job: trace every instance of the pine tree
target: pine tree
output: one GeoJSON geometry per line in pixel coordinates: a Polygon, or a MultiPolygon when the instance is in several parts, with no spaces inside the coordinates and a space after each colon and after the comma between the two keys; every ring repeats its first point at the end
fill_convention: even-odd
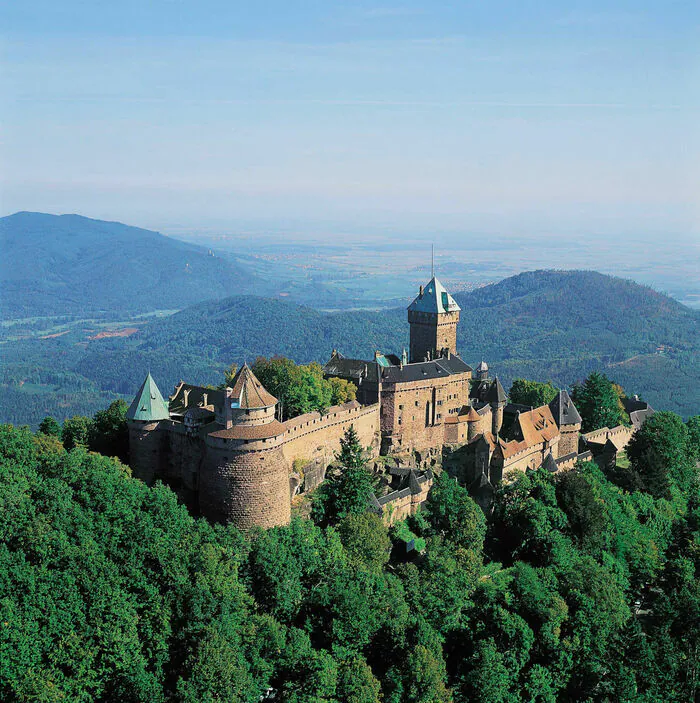
{"type": "Polygon", "coordinates": [[[341,440],[341,450],[335,454],[339,467],[328,477],[315,496],[312,512],[313,519],[320,524],[336,523],[347,515],[364,513],[367,509],[370,496],[373,489],[373,479],[366,466],[365,454],[353,425],[349,426],[341,440]]]}
{"type": "Polygon", "coordinates": [[[584,383],[573,387],[571,397],[582,418],[582,432],[590,432],[605,427],[611,428],[626,423],[625,415],[618,392],[612,382],[603,374],[592,372],[584,383]]]}

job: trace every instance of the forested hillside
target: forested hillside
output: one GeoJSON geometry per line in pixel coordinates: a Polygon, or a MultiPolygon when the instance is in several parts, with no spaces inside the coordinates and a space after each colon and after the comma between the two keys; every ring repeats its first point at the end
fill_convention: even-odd
{"type": "Polygon", "coordinates": [[[541,469],[522,475],[498,491],[490,520],[447,472],[437,476],[422,512],[390,530],[366,506],[372,477],[361,462],[361,448],[347,435],[340,468],[314,499],[313,520],[295,517],[289,526],[245,534],[192,517],[164,484],[149,488],[120,463],[78,447],[67,453],[57,437],[0,425],[0,699],[10,701],[134,702],[333,703],[510,703],[521,702],[688,703],[700,692],[700,509],[697,468],[700,451],[700,427],[697,416],[686,425],[672,413],[656,413],[630,444],[630,466],[604,473],[592,462],[555,475],[541,469]],[[406,535],[414,537],[421,553],[406,554],[406,535]]]}
{"type": "Polygon", "coordinates": [[[210,253],[204,248],[184,243],[154,232],[114,222],[107,222],[74,215],[58,216],[40,213],[22,212],[0,219],[0,285],[2,289],[2,319],[107,311],[115,315],[159,309],[177,309],[202,300],[241,293],[251,284],[251,274],[243,268],[210,253]]]}
{"type": "MultiPolygon", "coordinates": [[[[334,347],[349,356],[371,359],[375,350],[398,352],[409,343],[405,310],[325,313],[277,300],[239,296],[195,305],[173,315],[141,324],[133,336],[90,339],[78,328],[49,339],[16,339],[3,344],[5,392],[1,419],[37,424],[45,414],[66,415],[94,412],[94,393],[133,395],[149,368],[165,393],[181,378],[196,383],[219,383],[224,369],[232,362],[252,361],[259,355],[282,354],[298,362],[326,361],[334,347]]],[[[485,358],[507,388],[516,376],[552,382],[567,388],[597,369],[622,384],[629,394],[640,394],[658,409],[670,409],[689,416],[700,406],[700,314],[644,286],[592,272],[560,272],[538,271],[519,275],[471,293],[455,295],[462,309],[457,343],[464,359],[474,365],[485,358]]],[[[114,396],[106,395],[99,400],[101,405],[114,396]]]]}

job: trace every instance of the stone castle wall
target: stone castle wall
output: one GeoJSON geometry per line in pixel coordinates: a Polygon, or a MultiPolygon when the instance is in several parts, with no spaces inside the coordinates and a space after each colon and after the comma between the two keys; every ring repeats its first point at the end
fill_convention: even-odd
{"type": "Polygon", "coordinates": [[[517,473],[522,473],[529,469],[535,469],[541,466],[550,451],[555,459],[559,457],[559,434],[554,439],[548,442],[542,442],[526,449],[519,453],[504,460],[502,480],[507,480],[517,473]]]}
{"type": "Polygon", "coordinates": [[[164,453],[164,436],[159,430],[159,422],[145,422],[133,421],[128,423],[129,435],[130,465],[133,475],[149,485],[153,483],[156,477],[160,477],[164,453]]]}
{"type": "Polygon", "coordinates": [[[581,427],[580,423],[573,425],[564,425],[560,431],[559,456],[562,457],[574,453],[578,453],[579,435],[581,427]]]}
{"type": "Polygon", "coordinates": [[[619,425],[611,429],[606,427],[582,435],[587,441],[604,443],[608,439],[612,439],[619,446],[626,446],[635,430],[631,427],[619,425]]]}
{"type": "Polygon", "coordinates": [[[451,416],[455,416],[463,405],[468,404],[470,383],[469,379],[452,376],[447,376],[443,379],[422,380],[398,384],[384,384],[382,388],[381,407],[381,428],[386,452],[419,451],[427,449],[441,449],[445,441],[445,420],[451,416]]]}
{"type": "Polygon", "coordinates": [[[353,425],[362,446],[371,448],[372,457],[378,455],[380,426],[379,404],[361,406],[357,403],[349,403],[343,406],[335,406],[323,415],[317,412],[313,412],[293,418],[284,423],[285,431],[283,454],[289,466],[297,459],[307,462],[317,461],[323,463],[330,464],[340,447],[340,440],[349,426],[353,425]]]}
{"type": "Polygon", "coordinates": [[[286,524],[290,521],[291,509],[288,466],[280,445],[266,449],[244,450],[208,445],[206,455],[199,478],[199,504],[201,513],[214,521],[233,524],[240,529],[246,530],[256,526],[265,528],[286,524]]]}
{"type": "Polygon", "coordinates": [[[425,360],[425,356],[429,351],[434,356],[440,349],[447,349],[452,353],[456,353],[456,341],[457,325],[459,321],[459,312],[454,312],[438,314],[409,311],[408,318],[410,325],[410,362],[420,362],[425,360]]]}
{"type": "Polygon", "coordinates": [[[413,495],[410,488],[405,488],[387,496],[380,503],[382,507],[382,518],[385,524],[389,527],[402,520],[419,512],[423,503],[427,500],[428,493],[433,482],[430,480],[421,485],[421,491],[413,495]]]}

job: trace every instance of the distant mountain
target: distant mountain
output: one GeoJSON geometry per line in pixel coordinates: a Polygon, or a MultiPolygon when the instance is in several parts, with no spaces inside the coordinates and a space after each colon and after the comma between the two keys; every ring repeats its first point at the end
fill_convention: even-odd
{"type": "Polygon", "coordinates": [[[596,370],[602,370],[625,387],[629,393],[639,393],[655,406],[688,415],[700,413],[700,313],[644,285],[591,271],[535,271],[520,274],[469,293],[457,293],[454,297],[463,309],[457,343],[465,359],[472,360],[486,359],[508,383],[517,376],[553,381],[559,385],[568,385],[596,370]]]}
{"type": "Polygon", "coordinates": [[[20,212],[0,219],[0,285],[2,289],[1,311],[3,319],[109,311],[113,314],[181,308],[203,300],[243,293],[249,289],[253,277],[246,269],[209,253],[207,249],[175,240],[155,232],[118,223],[96,220],[76,215],[55,215],[27,212],[20,212]]]}
{"type": "MultiPolygon", "coordinates": [[[[462,309],[457,345],[464,359],[475,366],[483,357],[508,388],[514,377],[521,376],[568,386],[595,370],[602,370],[632,393],[639,393],[656,408],[673,410],[687,416],[700,413],[700,314],[649,288],[628,281],[591,272],[536,271],[522,274],[472,292],[454,295],[462,309]]],[[[219,383],[223,369],[233,361],[253,360],[258,355],[284,354],[300,362],[325,361],[334,347],[349,356],[371,359],[375,350],[395,353],[409,344],[405,308],[375,313],[361,311],[324,313],[283,301],[245,296],[238,296],[195,305],[171,316],[147,323],[131,336],[87,340],[75,332],[45,340],[27,339],[4,344],[6,355],[5,383],[13,390],[13,420],[36,423],[36,378],[45,378],[54,393],[70,391],[79,379],[97,392],[133,395],[149,368],[165,394],[181,378],[197,383],[219,383]],[[32,396],[32,411],[24,415],[16,385],[22,379],[32,396]],[[57,374],[65,372],[67,381],[62,386],[57,374]]],[[[83,400],[58,405],[71,415],[83,400]]]]}

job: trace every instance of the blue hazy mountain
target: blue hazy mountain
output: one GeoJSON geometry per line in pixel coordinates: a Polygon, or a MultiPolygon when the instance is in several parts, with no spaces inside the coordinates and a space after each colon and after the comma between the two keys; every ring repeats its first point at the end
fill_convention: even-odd
{"type": "Polygon", "coordinates": [[[20,212],[0,219],[0,284],[2,288],[2,315],[4,319],[107,311],[114,314],[162,309],[178,309],[203,300],[239,294],[248,290],[253,282],[253,276],[246,268],[215,255],[205,248],[179,241],[155,232],[118,223],[97,220],[75,215],[56,215],[28,212],[20,212]]]}

